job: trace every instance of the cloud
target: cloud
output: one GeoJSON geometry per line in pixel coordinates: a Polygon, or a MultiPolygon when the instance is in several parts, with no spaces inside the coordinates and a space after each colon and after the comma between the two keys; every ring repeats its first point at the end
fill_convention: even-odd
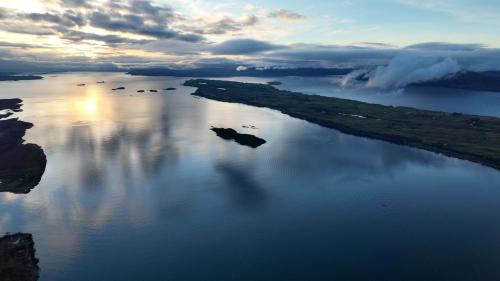
{"type": "Polygon", "coordinates": [[[7,18],[7,15],[8,13],[6,9],[0,7],[0,20],[7,18]]]}
{"type": "Polygon", "coordinates": [[[89,2],[88,0],[61,0],[60,3],[65,7],[74,7],[79,8],[90,7],[92,6],[89,2]]]}
{"type": "Polygon", "coordinates": [[[252,14],[244,14],[242,18],[237,19],[226,16],[222,18],[215,21],[208,21],[200,20],[202,23],[202,25],[194,27],[188,26],[184,26],[184,28],[198,34],[209,35],[209,34],[216,35],[221,35],[226,34],[232,32],[237,32],[256,25],[259,23],[259,19],[256,15],[252,14]]]}
{"type": "Polygon", "coordinates": [[[271,18],[275,18],[287,20],[292,21],[298,21],[303,20],[306,18],[305,16],[295,12],[288,10],[284,9],[280,9],[269,13],[269,17],[271,18]]]}
{"type": "Polygon", "coordinates": [[[48,13],[38,13],[18,14],[18,18],[25,19],[35,22],[45,22],[72,27],[77,26],[82,26],[86,24],[86,20],[82,15],[75,12],[71,10],[68,10],[63,13],[59,15],[60,14],[48,13]]]}
{"type": "MultiPolygon", "coordinates": [[[[201,41],[203,37],[193,34],[185,34],[168,28],[164,23],[169,21],[165,17],[172,16],[168,13],[157,17],[161,17],[162,18],[146,17],[135,14],[130,14],[112,13],[108,14],[96,11],[90,15],[89,20],[92,26],[112,31],[125,32],[162,39],[174,38],[179,40],[193,42],[201,41]],[[149,25],[144,23],[151,19],[154,23],[149,25]]],[[[132,11],[138,9],[133,7],[132,11]]],[[[139,9],[139,11],[145,11],[140,9],[139,9]]],[[[147,15],[152,16],[152,14],[148,14],[147,15]]]]}
{"type": "Polygon", "coordinates": [[[215,46],[210,49],[213,54],[224,55],[243,55],[254,54],[258,53],[287,48],[282,45],[277,45],[262,41],[251,39],[236,39],[226,41],[215,46]]]}
{"type": "MultiPolygon", "coordinates": [[[[170,62],[174,59],[171,55],[178,55],[178,63],[199,61],[203,53],[210,52],[214,41],[224,40],[231,36],[238,36],[261,23],[261,18],[248,11],[241,15],[224,12],[207,15],[207,13],[193,13],[185,10],[179,11],[159,1],[133,0],[112,1],[108,0],[85,1],[81,0],[43,0],[39,0],[41,9],[36,12],[26,12],[17,8],[8,8],[0,7],[0,31],[17,34],[6,34],[0,40],[7,41],[14,37],[13,43],[26,40],[37,42],[38,50],[57,57],[59,53],[78,53],[92,57],[108,54],[114,58],[116,53],[124,53],[129,51],[135,54],[142,54],[150,58],[164,57],[170,62]],[[78,46],[72,45],[77,42],[78,46]]],[[[215,52],[254,53],[277,48],[277,44],[255,43],[239,51],[219,48],[214,48],[215,52]]],[[[29,50],[13,50],[19,55],[29,59],[29,50]]]]}
{"type": "Polygon", "coordinates": [[[32,48],[37,46],[35,45],[34,45],[26,43],[18,43],[4,42],[0,41],[0,47],[6,47],[23,48],[32,48]]]}
{"type": "MultiPolygon", "coordinates": [[[[65,0],[56,2],[60,5],[58,8],[50,9],[45,12],[29,13],[17,12],[14,17],[10,17],[8,22],[2,26],[7,26],[6,31],[17,33],[21,33],[37,35],[43,35],[54,34],[49,32],[40,33],[39,31],[32,33],[28,32],[31,27],[43,25],[46,30],[50,29],[59,31],[63,37],[69,37],[67,30],[74,32],[81,31],[81,27],[88,26],[105,30],[109,33],[126,33],[132,35],[136,35],[150,37],[156,39],[168,39],[172,38],[181,41],[196,42],[205,40],[201,35],[172,28],[172,25],[183,18],[170,7],[164,5],[160,6],[154,5],[149,1],[139,0],[96,2],[96,4],[89,4],[89,2],[76,0],[65,0]],[[15,30],[16,26],[20,30],[15,30]]],[[[0,10],[0,20],[4,21],[9,12],[7,8],[0,10]]],[[[105,40],[108,41],[118,41],[116,40],[105,40]]],[[[108,38],[114,38],[110,35],[108,38]]]]}
{"type": "Polygon", "coordinates": [[[402,88],[411,84],[430,81],[437,80],[456,74],[462,69],[458,62],[450,58],[425,57],[414,54],[401,54],[396,57],[386,66],[379,66],[370,76],[367,86],[386,89],[394,89],[402,88]]]}
{"type": "MultiPolygon", "coordinates": [[[[57,70],[65,63],[73,70],[75,64],[93,64],[96,57],[103,62],[122,65],[127,64],[137,66],[170,65],[176,67],[225,67],[233,70],[240,66],[252,68],[281,67],[287,68],[308,67],[338,67],[359,68],[370,75],[369,87],[401,87],[419,81],[438,79],[462,70],[478,71],[500,70],[500,49],[489,48],[481,44],[455,44],[444,42],[430,42],[401,47],[375,42],[366,42],[349,45],[293,44],[277,44],[274,40],[267,41],[248,38],[273,38],[270,29],[282,30],[283,21],[298,21],[306,19],[304,15],[285,9],[270,11],[256,7],[243,8],[239,14],[236,8],[227,3],[211,8],[197,2],[187,4],[187,9],[161,4],[167,1],[123,0],[118,1],[102,0],[89,1],[77,0],[45,0],[42,5],[43,9],[34,13],[23,12],[18,9],[0,8],[0,30],[4,35],[0,40],[0,57],[42,63],[46,70],[51,64],[43,63],[52,60],[59,62],[57,70]]],[[[187,2],[184,0],[168,1],[173,5],[187,2]]],[[[435,2],[424,1],[427,6],[435,2]]]]}
{"type": "Polygon", "coordinates": [[[133,44],[144,44],[152,41],[150,40],[142,40],[132,39],[115,35],[101,35],[90,33],[83,32],[72,30],[66,32],[61,38],[73,41],[78,42],[86,40],[90,40],[104,42],[110,45],[120,44],[124,43],[133,44]]]}
{"type": "Polygon", "coordinates": [[[305,44],[296,44],[290,46],[288,48],[274,52],[270,55],[275,59],[279,59],[285,62],[290,61],[309,66],[334,67],[357,67],[371,65],[376,65],[385,64],[395,56],[398,50],[394,48],[382,48],[351,46],[325,45],[305,44]]]}
{"type": "Polygon", "coordinates": [[[453,76],[462,71],[483,71],[500,70],[500,49],[487,48],[480,44],[458,44],[439,42],[431,42],[408,46],[397,50],[396,54],[387,64],[376,67],[367,68],[344,78],[343,84],[347,85],[352,83],[355,79],[361,75],[370,78],[365,86],[386,89],[397,89],[406,87],[408,85],[423,82],[433,81],[453,76]]]}
{"type": "Polygon", "coordinates": [[[428,51],[432,51],[433,52],[442,50],[447,51],[471,51],[486,47],[482,44],[457,44],[442,42],[426,42],[428,43],[423,43],[406,46],[405,49],[412,50],[428,51]]]}
{"type": "Polygon", "coordinates": [[[4,31],[15,33],[23,34],[38,35],[36,36],[52,35],[56,34],[56,32],[53,27],[49,26],[42,25],[28,26],[24,24],[12,23],[14,24],[7,24],[3,23],[1,24],[0,25],[0,29],[4,31]]]}
{"type": "Polygon", "coordinates": [[[176,40],[170,39],[162,39],[160,40],[155,40],[142,45],[142,49],[149,51],[156,52],[160,52],[173,55],[184,56],[199,55],[201,51],[206,51],[207,47],[206,43],[200,42],[195,42],[197,43],[176,40]]]}
{"type": "Polygon", "coordinates": [[[192,67],[209,68],[225,68],[234,70],[237,66],[243,64],[244,62],[240,60],[224,58],[199,58],[194,61],[192,67]]]}

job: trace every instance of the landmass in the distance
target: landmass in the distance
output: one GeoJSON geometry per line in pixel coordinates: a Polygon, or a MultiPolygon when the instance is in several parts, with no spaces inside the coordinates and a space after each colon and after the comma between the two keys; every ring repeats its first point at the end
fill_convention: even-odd
{"type": "Polygon", "coordinates": [[[220,101],[238,103],[278,110],[285,114],[312,122],[327,127],[337,129],[346,133],[384,140],[391,142],[420,148],[448,155],[481,163],[495,168],[500,169],[500,118],[423,110],[406,107],[400,107],[386,106],[330,97],[311,95],[279,90],[269,85],[200,79],[194,79],[185,82],[186,86],[197,87],[194,95],[220,101]]]}

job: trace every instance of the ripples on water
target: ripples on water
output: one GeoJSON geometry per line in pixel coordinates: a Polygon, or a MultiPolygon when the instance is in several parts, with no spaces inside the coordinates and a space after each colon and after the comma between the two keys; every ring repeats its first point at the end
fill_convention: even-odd
{"type": "MultiPolygon", "coordinates": [[[[24,101],[23,112],[17,114],[21,119],[36,124],[27,134],[26,141],[41,145],[47,156],[47,168],[40,184],[27,195],[0,194],[0,231],[31,233],[35,242],[42,280],[391,280],[477,280],[500,276],[496,262],[500,256],[500,188],[500,172],[479,165],[415,149],[347,135],[288,117],[271,110],[194,98],[189,95],[194,89],[181,86],[185,78],[131,77],[121,74],[84,74],[63,74],[43,80],[1,84],[3,97],[21,97],[24,101]],[[264,138],[268,143],[254,149],[220,139],[210,130],[210,126],[232,128],[264,138]],[[141,89],[159,89],[158,93],[135,93],[141,89]],[[259,130],[243,128],[247,124],[255,125],[259,130]],[[124,91],[110,91],[121,86],[127,87],[124,91]],[[176,91],[161,91],[168,87],[177,87],[176,91]]],[[[485,114],[498,115],[490,103],[497,95],[480,93],[484,106],[467,104],[455,105],[455,97],[448,99],[411,92],[400,94],[393,100],[427,107],[443,105],[442,110],[462,108],[473,113],[483,108],[485,114]]],[[[335,88],[329,93],[325,80],[284,78],[281,87],[314,93],[355,96],[367,101],[382,100],[382,95],[352,92],[344,93],[335,88]]]]}

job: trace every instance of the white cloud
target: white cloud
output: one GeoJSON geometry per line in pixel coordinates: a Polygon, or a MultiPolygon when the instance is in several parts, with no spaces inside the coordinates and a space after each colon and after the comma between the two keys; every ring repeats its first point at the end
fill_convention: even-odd
{"type": "Polygon", "coordinates": [[[457,74],[462,68],[455,60],[450,58],[426,57],[409,53],[404,53],[394,58],[387,66],[380,66],[372,73],[367,85],[369,87],[384,88],[382,89],[402,88],[410,84],[429,81],[438,80],[450,75],[457,74]]]}

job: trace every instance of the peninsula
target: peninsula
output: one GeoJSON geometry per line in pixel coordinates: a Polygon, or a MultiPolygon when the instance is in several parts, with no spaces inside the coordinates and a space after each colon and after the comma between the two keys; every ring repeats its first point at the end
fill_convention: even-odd
{"type": "Polygon", "coordinates": [[[34,80],[39,80],[44,78],[42,76],[30,75],[18,75],[4,74],[0,73],[0,81],[15,81],[34,80]]]}
{"type": "Polygon", "coordinates": [[[403,107],[385,106],[344,99],[304,94],[279,90],[271,85],[199,79],[187,80],[184,85],[198,88],[193,95],[224,102],[239,103],[260,107],[264,107],[277,110],[285,114],[350,134],[378,139],[398,144],[406,145],[444,154],[450,156],[477,162],[500,170],[500,118],[432,111],[403,107]]]}
{"type": "Polygon", "coordinates": [[[38,185],[45,171],[47,159],[45,154],[42,148],[36,144],[24,143],[24,137],[27,130],[33,127],[32,123],[21,121],[15,118],[5,119],[13,114],[13,112],[17,112],[21,110],[22,100],[18,99],[0,99],[0,109],[8,112],[0,116],[0,192],[8,192],[20,194],[24,194],[29,193],[32,189],[38,185]]]}

